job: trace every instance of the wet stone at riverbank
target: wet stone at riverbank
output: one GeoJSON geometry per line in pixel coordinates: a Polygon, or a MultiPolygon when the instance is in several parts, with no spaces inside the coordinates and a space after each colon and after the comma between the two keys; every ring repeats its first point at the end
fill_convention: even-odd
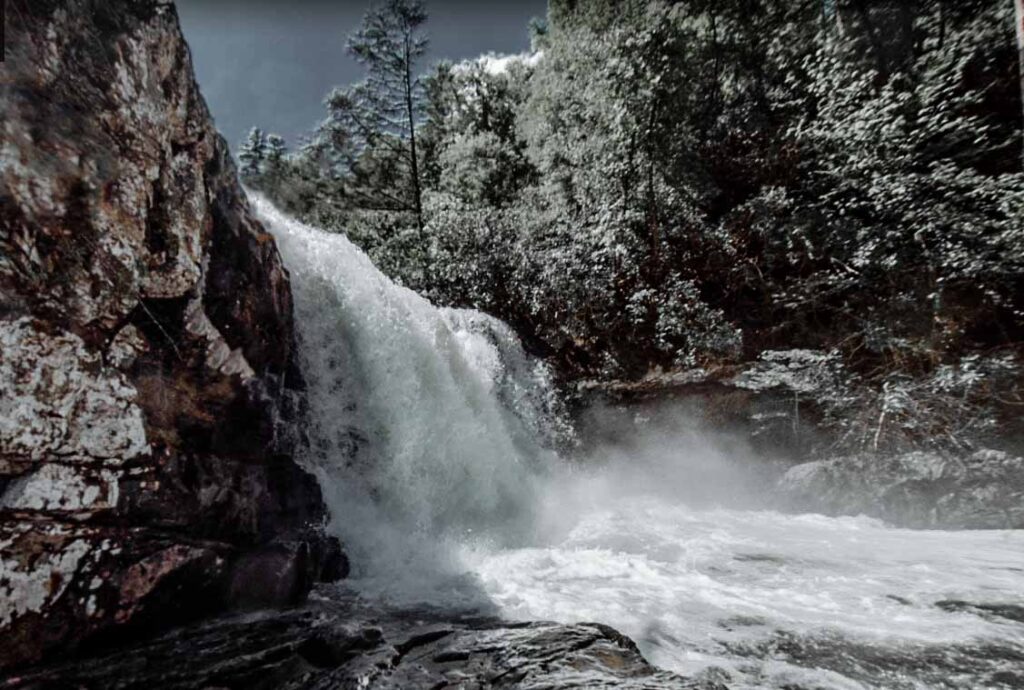
{"type": "Polygon", "coordinates": [[[322,590],[307,606],[287,611],[265,612],[223,618],[177,630],[156,639],[126,647],[113,654],[82,657],[58,664],[26,670],[0,683],[0,687],[37,690],[65,687],[119,689],[158,687],[173,690],[211,688],[286,689],[311,688],[371,688],[412,690],[422,688],[629,688],[641,690],[659,688],[715,690],[725,687],[712,680],[688,680],[648,665],[631,640],[600,624],[509,623],[472,614],[454,614],[425,608],[398,610],[371,609],[340,589],[322,590]]]}

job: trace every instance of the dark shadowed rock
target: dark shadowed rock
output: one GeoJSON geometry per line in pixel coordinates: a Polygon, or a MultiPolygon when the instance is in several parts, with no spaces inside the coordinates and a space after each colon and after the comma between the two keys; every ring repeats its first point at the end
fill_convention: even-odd
{"type": "Polygon", "coordinates": [[[254,609],[272,606],[291,606],[301,603],[316,582],[333,582],[348,576],[348,560],[335,539],[318,539],[315,533],[295,534],[293,539],[276,541],[245,554],[232,565],[227,604],[236,609],[254,609]]]}
{"type": "MultiPolygon", "coordinates": [[[[829,431],[823,427],[821,412],[812,395],[825,386],[829,377],[828,362],[811,352],[797,350],[784,353],[792,359],[770,367],[759,364],[747,366],[724,366],[712,369],[696,369],[654,374],[636,381],[584,382],[578,386],[582,408],[595,404],[630,409],[671,405],[705,429],[729,433],[743,439],[763,457],[790,458],[804,456],[829,440],[829,431]]],[[[584,433],[601,441],[604,430],[597,428],[584,433]]]]}
{"type": "Polygon", "coordinates": [[[713,680],[690,680],[650,667],[631,640],[600,624],[560,625],[549,623],[512,624],[471,615],[442,614],[435,610],[373,610],[343,591],[326,590],[306,608],[226,618],[186,628],[108,656],[85,657],[42,668],[27,669],[9,683],[9,687],[31,689],[66,687],[117,689],[160,687],[170,689],[234,688],[280,690],[306,688],[360,688],[415,690],[437,688],[619,688],[639,690],[697,688],[713,690],[725,688],[713,680]]]}
{"type": "Polygon", "coordinates": [[[311,576],[309,548],[303,542],[290,542],[281,544],[272,544],[245,555],[235,564],[229,589],[229,602],[236,608],[259,608],[265,606],[290,606],[301,602],[312,583],[306,580],[311,576]]]}
{"type": "Polygon", "coordinates": [[[13,0],[8,5],[6,60],[0,70],[0,455],[0,666],[32,660],[48,649],[149,631],[216,610],[234,583],[252,581],[253,561],[270,555],[280,576],[246,594],[246,604],[298,602],[331,559],[333,574],[340,573],[338,548],[309,526],[319,524],[323,511],[317,483],[291,459],[287,425],[298,413],[289,281],[272,238],[251,215],[224,141],[218,136],[194,81],[191,59],[171,3],[154,0],[13,0]]]}

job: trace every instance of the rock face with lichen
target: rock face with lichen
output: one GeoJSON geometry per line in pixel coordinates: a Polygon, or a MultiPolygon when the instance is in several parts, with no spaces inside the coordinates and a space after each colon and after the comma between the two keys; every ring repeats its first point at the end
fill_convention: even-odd
{"type": "Polygon", "coordinates": [[[32,660],[49,650],[168,624],[222,607],[238,589],[269,594],[246,605],[300,600],[327,563],[339,574],[339,550],[315,529],[324,512],[316,483],[291,460],[289,441],[300,381],[292,362],[292,309],[288,278],[273,241],[251,214],[223,140],[217,135],[193,77],[190,57],[172,4],[156,0],[32,0],[8,13],[6,62],[0,65],[0,635],[0,667],[32,660]],[[261,570],[260,558],[269,558],[275,567],[261,570]],[[261,583],[264,570],[278,579],[261,583]]]}

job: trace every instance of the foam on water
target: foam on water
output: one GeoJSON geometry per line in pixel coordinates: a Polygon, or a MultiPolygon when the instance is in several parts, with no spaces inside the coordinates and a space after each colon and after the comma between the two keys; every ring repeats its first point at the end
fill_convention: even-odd
{"type": "Polygon", "coordinates": [[[731,687],[866,688],[1021,687],[1024,678],[1024,532],[951,532],[899,530],[866,518],[833,518],[738,509],[756,498],[756,481],[738,492],[739,473],[728,465],[731,454],[698,435],[662,429],[656,443],[637,443],[617,452],[598,452],[585,469],[564,464],[548,448],[565,433],[545,368],[527,358],[507,325],[477,312],[437,309],[420,296],[391,282],[346,238],[303,226],[256,197],[257,212],[275,235],[292,278],[301,362],[307,385],[309,451],[305,460],[319,477],[336,529],[357,566],[350,584],[373,601],[485,608],[511,618],[607,622],[635,638],[653,663],[690,675],[722,668],[731,687]],[[696,500],[713,486],[715,501],[696,500]]]}
{"type": "Polygon", "coordinates": [[[979,609],[951,611],[935,604],[950,602],[996,605],[1020,602],[1024,584],[1024,534],[1017,532],[928,532],[894,529],[869,518],[837,518],[722,509],[693,510],[660,497],[598,494],[601,500],[580,511],[571,532],[556,544],[521,549],[465,549],[465,561],[505,616],[524,620],[548,618],[569,622],[600,619],[633,637],[654,663],[692,676],[714,665],[728,670],[737,687],[778,687],[810,679],[824,687],[875,687],[889,664],[906,676],[907,685],[883,684],[879,687],[942,687],[935,682],[949,676],[952,687],[964,687],[950,669],[899,670],[907,654],[927,666],[926,654],[947,655],[1002,647],[989,672],[1012,666],[1014,651],[1024,660],[1023,622],[979,614],[979,609]],[[801,662],[820,668],[809,673],[801,662]],[[869,660],[880,668],[862,668],[869,660]]]}

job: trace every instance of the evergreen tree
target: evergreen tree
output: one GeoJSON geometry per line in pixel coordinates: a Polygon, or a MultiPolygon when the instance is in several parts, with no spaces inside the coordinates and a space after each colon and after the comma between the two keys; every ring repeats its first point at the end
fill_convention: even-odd
{"type": "Polygon", "coordinates": [[[367,79],[349,88],[334,90],[327,98],[329,117],[321,127],[321,136],[330,143],[334,155],[354,176],[352,187],[358,204],[366,209],[411,212],[422,237],[423,219],[422,180],[417,142],[417,127],[423,115],[423,84],[416,72],[418,62],[426,51],[428,41],[423,29],[427,16],[421,0],[385,0],[370,9],[365,16],[361,27],[349,38],[348,50],[367,69],[367,79]]]}
{"type": "Polygon", "coordinates": [[[538,17],[532,17],[528,25],[530,40],[531,50],[535,52],[544,50],[548,46],[547,39],[549,31],[548,23],[546,18],[538,17]]]}
{"type": "Polygon", "coordinates": [[[269,134],[266,139],[266,146],[265,159],[270,169],[277,170],[282,166],[287,151],[287,147],[284,139],[280,135],[274,134],[269,134]]]}
{"type": "Polygon", "coordinates": [[[266,160],[268,143],[266,135],[259,127],[252,127],[246,139],[239,148],[238,158],[241,164],[241,176],[248,181],[256,178],[261,174],[264,161],[266,160]]]}

